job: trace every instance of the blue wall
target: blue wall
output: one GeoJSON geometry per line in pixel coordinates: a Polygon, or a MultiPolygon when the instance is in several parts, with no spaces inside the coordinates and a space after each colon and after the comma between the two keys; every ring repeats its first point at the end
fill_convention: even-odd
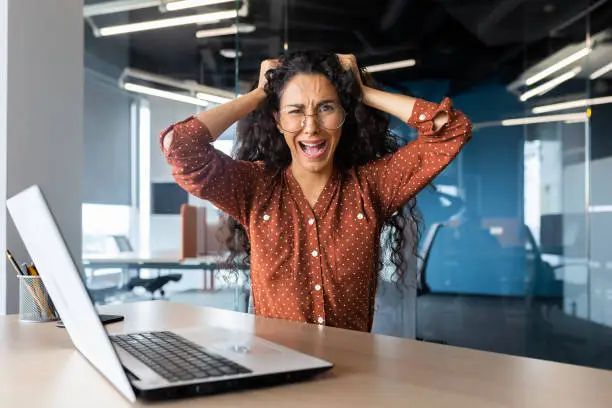
{"type": "MultiPolygon", "coordinates": [[[[522,295],[525,291],[525,276],[526,270],[524,245],[508,239],[501,239],[503,245],[482,225],[503,225],[505,234],[514,235],[523,222],[523,148],[524,144],[523,127],[487,127],[474,132],[472,141],[467,145],[457,160],[435,180],[433,184],[446,184],[457,185],[459,179],[463,179],[463,190],[465,194],[467,215],[462,216],[460,226],[441,228],[431,252],[427,272],[427,281],[434,292],[498,295],[522,295]]],[[[473,89],[467,93],[453,97],[454,107],[462,111],[475,123],[501,120],[510,117],[522,116],[522,107],[515,96],[508,93],[503,85],[496,84],[486,84],[473,89]]],[[[439,103],[448,88],[447,82],[428,82],[406,83],[412,95],[439,103]]],[[[420,193],[418,202],[428,228],[433,221],[438,221],[441,215],[430,190],[420,193]]]]}

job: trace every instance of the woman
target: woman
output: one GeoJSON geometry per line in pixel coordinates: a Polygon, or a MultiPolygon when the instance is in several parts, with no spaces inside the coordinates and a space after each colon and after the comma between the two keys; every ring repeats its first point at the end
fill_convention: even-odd
{"type": "Polygon", "coordinates": [[[391,246],[395,263],[402,263],[403,228],[406,224],[405,205],[409,204],[409,217],[415,221],[414,198],[458,153],[471,136],[471,125],[464,115],[452,109],[450,100],[446,99],[439,105],[410,97],[381,91],[365,85],[354,56],[303,52],[296,52],[279,59],[262,62],[258,88],[239,98],[173,125],[160,134],[160,143],[177,182],[188,192],[211,202],[238,222],[233,232],[244,233],[241,245],[250,255],[252,290],[255,311],[258,315],[367,331],[372,327],[378,273],[381,229],[386,226],[394,227],[391,246]],[[214,149],[210,143],[232,124],[242,119],[238,127],[237,160],[233,159],[214,149]],[[393,115],[419,130],[419,137],[400,149],[388,130],[388,115],[393,115]]]}

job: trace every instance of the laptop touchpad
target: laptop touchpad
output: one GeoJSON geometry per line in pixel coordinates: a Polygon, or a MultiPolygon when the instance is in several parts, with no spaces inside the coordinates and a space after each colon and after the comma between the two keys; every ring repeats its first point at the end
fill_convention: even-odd
{"type": "Polygon", "coordinates": [[[209,347],[225,354],[228,352],[242,355],[246,354],[250,355],[273,354],[279,353],[280,351],[267,342],[254,338],[251,338],[242,340],[238,339],[234,340],[229,339],[223,342],[216,342],[210,345],[209,347]]]}

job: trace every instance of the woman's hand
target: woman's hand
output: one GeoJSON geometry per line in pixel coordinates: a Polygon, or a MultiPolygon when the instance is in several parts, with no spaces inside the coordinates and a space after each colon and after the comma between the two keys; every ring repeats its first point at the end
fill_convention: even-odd
{"type": "Polygon", "coordinates": [[[405,122],[410,118],[415,101],[412,97],[396,94],[389,93],[373,88],[364,85],[361,79],[360,72],[355,55],[350,54],[337,54],[341,64],[345,70],[352,70],[360,84],[363,97],[363,103],[369,106],[395,116],[405,122]]]}
{"type": "Polygon", "coordinates": [[[263,90],[265,85],[267,81],[266,78],[266,74],[269,70],[274,69],[276,69],[280,64],[278,60],[276,59],[267,59],[269,60],[265,60],[261,63],[260,70],[258,88],[263,90]]]}
{"type": "MultiPolygon", "coordinates": [[[[258,87],[246,94],[242,96],[220,105],[203,111],[197,114],[197,118],[206,125],[210,133],[212,140],[216,140],[222,133],[234,123],[247,115],[257,108],[261,102],[265,99],[266,95],[264,91],[264,87],[266,83],[266,79],[265,75],[269,70],[277,68],[280,64],[278,60],[266,60],[261,63],[258,87]]],[[[166,137],[165,141],[170,138],[166,137]]]]}
{"type": "Polygon", "coordinates": [[[365,87],[364,86],[361,79],[361,74],[358,66],[357,61],[355,56],[351,54],[337,54],[338,57],[343,68],[348,71],[348,70],[352,70],[361,88],[365,87]]]}

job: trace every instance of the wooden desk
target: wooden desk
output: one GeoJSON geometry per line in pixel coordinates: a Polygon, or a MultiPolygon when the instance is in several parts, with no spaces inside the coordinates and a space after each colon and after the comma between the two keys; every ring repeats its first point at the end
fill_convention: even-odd
{"type": "MultiPolygon", "coordinates": [[[[125,323],[108,326],[110,331],[133,330],[149,330],[211,325],[253,331],[262,337],[334,362],[335,368],[311,381],[301,383],[159,404],[170,407],[364,407],[450,407],[454,408],[499,407],[612,407],[612,372],[426,343],[409,340],[269,319],[233,312],[160,301],[152,301],[100,308],[105,312],[126,314],[125,323]]],[[[0,406],[37,408],[106,407],[120,408],[131,406],[86,361],[72,346],[66,332],[50,324],[21,324],[16,316],[0,317],[0,406]]]]}

